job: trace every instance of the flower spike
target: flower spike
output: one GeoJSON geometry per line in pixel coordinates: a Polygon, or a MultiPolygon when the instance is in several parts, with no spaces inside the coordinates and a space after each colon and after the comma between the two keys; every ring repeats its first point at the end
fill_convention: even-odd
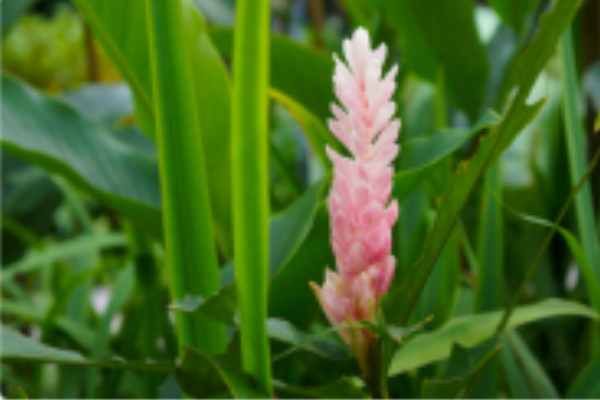
{"type": "MultiPolygon", "coordinates": [[[[400,121],[393,118],[397,105],[390,99],[395,90],[395,79],[398,69],[395,65],[383,78],[382,71],[387,52],[385,44],[372,50],[368,32],[363,28],[358,28],[350,40],[345,40],[343,46],[346,64],[334,55],[336,65],[333,79],[335,92],[340,104],[332,104],[331,108],[334,118],[328,121],[329,129],[348,151],[352,157],[348,158],[329,148],[325,149],[333,165],[333,180],[328,202],[331,225],[331,241],[336,260],[337,273],[328,269],[323,286],[311,285],[332,325],[365,320],[375,323],[380,297],[387,292],[395,272],[396,260],[391,253],[391,232],[400,212],[396,200],[388,204],[391,192],[393,170],[391,164],[399,153],[399,147],[396,143],[400,128],[400,121]]],[[[350,346],[364,373],[368,367],[368,358],[373,336],[367,328],[352,327],[340,330],[341,337],[350,346]]]]}

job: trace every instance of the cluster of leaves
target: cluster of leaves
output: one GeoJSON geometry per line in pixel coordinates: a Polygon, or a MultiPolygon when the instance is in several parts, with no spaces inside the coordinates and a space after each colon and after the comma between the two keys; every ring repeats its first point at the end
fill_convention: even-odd
{"type": "MultiPolygon", "coordinates": [[[[402,151],[394,178],[394,194],[403,208],[392,246],[399,263],[391,294],[385,298],[380,325],[364,324],[379,336],[381,373],[393,397],[600,396],[597,377],[600,368],[598,315],[600,311],[599,228],[587,182],[598,156],[586,170],[584,137],[578,119],[580,89],[564,37],[559,55],[554,52],[582,2],[561,0],[549,11],[547,2],[496,0],[481,8],[468,1],[380,0],[373,2],[347,0],[342,14],[351,24],[367,26],[376,41],[385,43],[403,61],[397,99],[403,123],[402,151]],[[575,213],[564,227],[550,221],[575,198],[575,213]],[[537,323],[521,333],[510,329],[558,315],[584,317],[537,323]],[[557,229],[550,254],[538,251],[557,229]],[[562,65],[559,78],[552,72],[558,60],[562,65]],[[507,203],[534,214],[536,218],[510,208],[507,203]],[[571,281],[581,273],[583,285],[571,281]]],[[[157,146],[157,103],[149,65],[153,56],[148,35],[147,0],[73,0],[75,6],[126,81],[126,85],[90,85],[51,97],[2,71],[3,243],[2,289],[2,389],[21,395],[112,397],[176,397],[183,392],[196,397],[266,397],[270,395],[241,367],[238,296],[234,271],[230,154],[231,79],[227,66],[232,59],[234,28],[206,25],[198,8],[214,23],[227,24],[233,20],[230,2],[183,0],[186,43],[180,45],[189,52],[204,154],[195,167],[206,170],[214,239],[219,256],[221,289],[212,296],[168,299],[157,146]],[[197,316],[229,328],[227,350],[215,356],[178,342],[168,314],[197,316]]],[[[325,145],[340,148],[324,125],[332,99],[332,59],[323,52],[279,34],[269,38],[272,117],[269,144],[271,203],[267,332],[274,366],[274,391],[279,397],[360,398],[369,394],[348,351],[325,321],[308,283],[321,281],[326,267],[335,265],[330,246],[326,198],[330,165],[324,153],[325,145]]],[[[311,22],[298,17],[293,9],[274,10],[274,18],[287,17],[290,33],[300,20],[316,44],[339,52],[342,32],[324,10],[311,10],[311,22]]],[[[594,110],[600,109],[600,64],[590,67],[583,81],[594,110]]],[[[15,3],[4,0],[3,11],[15,3]]]]}

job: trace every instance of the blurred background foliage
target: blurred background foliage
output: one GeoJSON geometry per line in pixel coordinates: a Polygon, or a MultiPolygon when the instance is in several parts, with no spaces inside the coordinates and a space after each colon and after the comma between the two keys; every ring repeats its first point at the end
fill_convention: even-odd
{"type": "MultiPolygon", "coordinates": [[[[270,149],[272,214],[277,215],[296,203],[307,209],[307,219],[316,226],[327,226],[322,207],[300,204],[310,187],[329,173],[311,144],[329,113],[326,105],[331,99],[331,52],[340,53],[342,40],[358,25],[367,27],[376,42],[388,45],[392,61],[400,64],[397,101],[402,124],[402,141],[427,137],[445,127],[462,128],[472,126],[487,108],[501,114],[511,93],[519,55],[538,29],[540,17],[552,2],[544,0],[507,0],[436,2],[436,8],[423,1],[309,0],[272,0],[272,8],[272,87],[270,149]],[[297,59],[296,44],[309,54],[297,59]],[[302,116],[308,113],[321,124],[302,116]],[[311,86],[302,79],[315,79],[311,86]]],[[[162,244],[95,191],[2,147],[2,322],[48,344],[76,350],[95,359],[117,354],[126,359],[175,359],[178,349],[164,305],[169,305],[162,244]]],[[[548,97],[544,108],[504,153],[472,195],[450,243],[444,251],[412,318],[416,321],[435,313],[435,320],[427,329],[435,329],[454,317],[503,308],[508,304],[548,233],[548,228],[526,220],[502,204],[550,222],[557,216],[573,185],[565,128],[565,74],[557,51],[538,78],[529,100],[548,97]]],[[[79,114],[101,134],[108,135],[136,151],[139,157],[155,162],[156,148],[135,112],[134,96],[111,59],[73,5],[67,0],[2,0],[2,53],[3,93],[26,84],[79,114]]],[[[540,322],[512,332],[501,355],[477,393],[485,397],[550,397],[571,395],[585,365],[600,373],[598,328],[587,319],[565,318],[540,322]]],[[[154,373],[12,362],[2,364],[2,392],[6,394],[21,386],[34,397],[172,397],[181,393],[174,378],[154,373]]],[[[270,314],[288,319],[309,332],[327,326],[308,288],[308,278],[320,281],[325,263],[332,263],[325,227],[296,246],[296,256],[286,262],[289,267],[273,277],[270,314]]],[[[577,84],[576,96],[587,143],[577,155],[585,164],[600,146],[600,136],[592,129],[600,107],[600,0],[586,0],[572,25],[577,84]]],[[[436,207],[457,163],[474,153],[475,139],[465,144],[402,202],[402,212],[393,245],[399,261],[396,285],[421,254],[434,220],[436,207]]],[[[522,304],[554,296],[589,304],[591,299],[572,248],[563,236],[556,235],[526,290],[522,304]]],[[[308,354],[299,354],[276,363],[275,377],[299,385],[328,384],[350,368],[344,364],[327,364],[308,354]]],[[[207,21],[212,41],[229,67],[234,0],[193,0],[207,21]]],[[[392,396],[417,397],[423,376],[441,376],[443,367],[429,366],[391,379],[392,396]]],[[[592,214],[587,216],[597,238],[600,233],[600,169],[590,178],[592,214]]],[[[219,245],[224,282],[231,282],[231,253],[225,244],[219,245]]],[[[563,226],[581,240],[579,221],[573,208],[563,226]]],[[[122,185],[134,185],[144,172],[125,169],[114,172],[133,176],[122,185]]],[[[14,106],[9,109],[27,114],[37,111],[14,106]]],[[[600,396],[598,384],[587,392],[600,396]]],[[[69,129],[57,121],[53,129],[69,129]]],[[[218,178],[218,169],[207,172],[218,178]]],[[[284,348],[275,343],[274,353],[284,348]]]]}

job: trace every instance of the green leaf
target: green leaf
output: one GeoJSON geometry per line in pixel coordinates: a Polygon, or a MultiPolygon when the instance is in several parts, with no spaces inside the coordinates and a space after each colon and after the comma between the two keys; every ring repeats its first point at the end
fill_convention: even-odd
{"type": "MultiPolygon", "coordinates": [[[[205,127],[200,124],[201,90],[196,90],[192,64],[193,60],[188,43],[189,26],[184,16],[193,12],[183,7],[189,3],[179,0],[165,2],[161,0],[149,0],[148,5],[148,32],[150,39],[150,65],[153,77],[154,108],[156,113],[156,134],[158,149],[162,197],[164,206],[163,219],[170,290],[172,298],[179,299],[188,294],[207,296],[217,292],[220,287],[219,272],[213,225],[206,222],[211,220],[210,190],[207,178],[209,170],[203,160],[204,151],[211,151],[203,147],[206,137],[200,134],[205,127]]],[[[208,353],[215,354],[225,349],[227,338],[225,328],[216,322],[197,316],[178,314],[175,321],[180,345],[194,346],[208,353]]],[[[227,165],[227,157],[219,161],[227,165]]]]}
{"type": "MultiPolygon", "coordinates": [[[[3,299],[0,309],[3,316],[13,316],[17,318],[22,322],[36,324],[41,327],[47,323],[46,318],[46,311],[35,306],[21,301],[15,301],[8,299],[3,299]]],[[[96,344],[96,336],[94,331],[86,326],[66,316],[57,316],[54,322],[56,327],[63,332],[80,346],[86,350],[91,352],[94,348],[96,344]]]]}
{"type": "MultiPolygon", "coordinates": [[[[475,312],[483,312],[498,309],[503,305],[504,277],[504,228],[501,201],[488,192],[484,192],[481,197],[481,214],[478,229],[477,246],[478,268],[477,272],[478,282],[475,293],[475,312]]],[[[480,381],[475,390],[474,397],[489,398],[497,395],[499,388],[499,360],[492,360],[482,375],[480,381]]],[[[491,186],[496,193],[502,193],[502,175],[500,161],[495,161],[488,170],[484,178],[484,186],[491,186]]]]}
{"type": "Polygon", "coordinates": [[[460,129],[452,128],[444,129],[430,136],[417,138],[407,141],[402,148],[400,155],[400,170],[394,177],[393,193],[391,197],[401,202],[421,184],[430,173],[470,138],[496,125],[500,119],[493,111],[488,110],[471,129],[460,129]]]}
{"type": "Polygon", "coordinates": [[[318,332],[315,334],[307,334],[297,329],[289,322],[279,319],[271,318],[267,320],[267,328],[269,337],[280,342],[286,343],[303,350],[327,358],[338,360],[344,360],[349,358],[350,354],[343,348],[329,341],[319,340],[323,333],[327,334],[332,332],[318,332]]]}
{"type": "Polygon", "coordinates": [[[55,348],[38,342],[2,325],[1,328],[1,341],[2,353],[0,353],[0,358],[3,362],[8,361],[22,361],[40,363],[51,363],[63,365],[69,365],[88,366],[112,368],[169,373],[173,371],[174,367],[171,363],[159,362],[148,362],[126,361],[118,359],[108,360],[92,360],[86,359],[78,353],[72,351],[55,348]]]}
{"type": "Polygon", "coordinates": [[[344,153],[339,143],[328,130],[320,119],[302,105],[283,93],[272,89],[270,92],[271,97],[282,104],[301,126],[313,150],[327,171],[331,169],[331,164],[325,151],[327,145],[338,151],[344,153]]]}
{"type": "MultiPolygon", "coordinates": [[[[289,207],[280,213],[272,217],[270,223],[270,248],[269,273],[272,280],[295,258],[297,252],[302,248],[304,242],[312,231],[315,217],[318,210],[324,208],[323,204],[320,200],[326,185],[323,181],[315,184],[304,193],[302,197],[289,207]]],[[[232,261],[221,271],[221,280],[223,285],[227,285],[234,281],[234,262],[232,261]]],[[[328,246],[328,242],[322,242],[322,246],[328,246]]],[[[279,286],[270,286],[271,291],[279,286]]],[[[232,306],[232,310],[237,307],[237,302],[232,306]]],[[[307,285],[305,290],[310,291],[307,285]]]]}
{"type": "MultiPolygon", "coordinates": [[[[452,347],[455,342],[464,347],[473,347],[494,336],[495,330],[503,315],[503,311],[495,311],[486,313],[453,319],[435,332],[423,334],[417,337],[408,343],[397,352],[392,361],[389,373],[390,376],[397,375],[446,358],[450,356],[452,347]]],[[[556,299],[549,299],[533,305],[518,307],[507,325],[509,329],[531,322],[546,318],[558,316],[579,316],[588,318],[597,319],[598,315],[595,311],[584,305],[568,301],[556,299]]]]}
{"type": "Polygon", "coordinates": [[[259,387],[252,377],[244,372],[225,356],[208,356],[196,350],[186,347],[184,351],[182,363],[177,369],[175,375],[184,392],[196,398],[220,398],[224,397],[243,398],[266,398],[270,397],[259,387]]]}
{"type": "MultiPolygon", "coordinates": [[[[317,339],[323,334],[319,333],[314,335],[310,335],[300,331],[288,322],[280,319],[267,319],[267,333],[269,337],[274,340],[292,345],[292,349],[287,350],[286,353],[300,349],[311,352],[320,356],[335,359],[345,359],[349,357],[347,351],[332,343],[317,339]]],[[[169,307],[176,311],[190,313],[196,313],[210,319],[232,326],[240,324],[236,317],[237,307],[237,293],[234,283],[226,286],[219,292],[205,300],[199,297],[191,297],[175,303],[169,307]]]]}
{"type": "Polygon", "coordinates": [[[507,343],[506,334],[503,337],[503,342],[505,346],[501,354],[502,366],[505,378],[508,388],[508,392],[512,398],[534,398],[535,396],[531,386],[522,371],[513,349],[507,343]]]}
{"type": "Polygon", "coordinates": [[[326,186],[326,182],[320,182],[315,184],[308,190],[304,193],[302,197],[286,210],[272,217],[270,221],[270,243],[269,266],[269,273],[271,277],[275,276],[277,272],[287,264],[297,251],[301,244],[308,234],[312,226],[313,220],[326,186]]]}
{"type": "MultiPolygon", "coordinates": [[[[330,117],[329,103],[334,100],[332,78],[334,66],[333,59],[327,55],[283,36],[271,35],[269,45],[270,49],[269,80],[270,87],[281,93],[299,104],[312,113],[320,121],[324,121],[330,117]]],[[[209,34],[216,48],[226,59],[232,59],[234,41],[232,28],[210,28],[209,34]]]]}
{"type": "MultiPolygon", "coordinates": [[[[194,71],[189,87],[195,89],[196,100],[193,106],[194,112],[198,114],[203,143],[203,162],[206,170],[220,172],[207,174],[211,200],[212,216],[219,241],[227,254],[232,247],[230,190],[231,180],[229,161],[230,157],[230,84],[227,71],[209,39],[202,16],[190,1],[183,0],[184,16],[182,23],[186,39],[180,46],[188,55],[194,71]]],[[[132,0],[125,3],[118,0],[75,0],[74,3],[110,57],[132,89],[138,122],[146,133],[153,137],[156,123],[156,111],[154,105],[151,71],[149,67],[150,60],[147,27],[146,0],[132,0]]]]}
{"type": "MultiPolygon", "coordinates": [[[[588,145],[586,139],[586,134],[581,120],[579,83],[576,70],[575,54],[571,30],[569,27],[563,36],[559,46],[560,63],[563,81],[563,97],[566,145],[568,157],[571,185],[574,186],[583,176],[588,162],[586,157],[588,145]]],[[[586,182],[576,195],[574,207],[577,223],[578,235],[586,255],[592,266],[597,281],[600,282],[600,242],[595,227],[595,222],[591,184],[586,182]]]]}
{"type": "Polygon", "coordinates": [[[7,398],[12,399],[28,399],[29,397],[22,387],[18,385],[15,385],[12,390],[11,389],[7,398]]]}
{"type": "Polygon", "coordinates": [[[210,296],[205,299],[198,296],[188,296],[182,300],[170,305],[170,308],[176,311],[188,313],[197,313],[205,317],[231,326],[234,322],[238,304],[237,297],[237,291],[235,284],[231,283],[223,287],[216,293],[210,296]]]}
{"type": "Polygon", "coordinates": [[[394,0],[382,0],[384,14],[390,21],[399,33],[400,45],[408,68],[431,82],[435,82],[440,68],[442,68],[449,88],[457,102],[470,116],[474,121],[481,109],[483,103],[489,71],[488,59],[484,48],[478,36],[474,19],[474,3],[469,0],[461,0],[450,2],[439,0],[425,2],[417,0],[398,1],[394,0]]]}
{"type": "Polygon", "coordinates": [[[490,0],[490,4],[497,12],[505,23],[515,28],[520,31],[526,19],[536,8],[539,4],[539,0],[490,0]]]}
{"type": "Polygon", "coordinates": [[[134,112],[132,96],[130,89],[126,84],[122,83],[116,84],[88,84],[63,94],[60,98],[72,107],[84,114],[108,127],[116,127],[124,118],[132,116],[134,112]]]}
{"type": "Polygon", "coordinates": [[[232,176],[232,190],[235,194],[232,201],[235,224],[234,240],[236,285],[239,299],[239,313],[241,329],[241,344],[243,368],[255,378],[268,393],[272,392],[270,352],[266,326],[268,311],[269,247],[275,245],[269,242],[269,162],[268,158],[269,110],[268,98],[270,43],[269,39],[270,23],[270,0],[239,0],[236,5],[236,23],[234,53],[232,70],[235,83],[232,96],[231,164],[232,176]]]}
{"type": "Polygon", "coordinates": [[[442,379],[438,380],[433,380],[425,379],[422,385],[421,398],[434,398],[438,399],[447,398],[471,398],[472,393],[485,369],[502,348],[495,336],[493,338],[479,345],[472,348],[467,348],[455,343],[452,348],[446,371],[442,379]]]}
{"type": "Polygon", "coordinates": [[[315,282],[319,283],[323,280],[325,268],[334,268],[334,259],[329,242],[329,216],[325,203],[321,203],[315,212],[310,231],[288,263],[275,274],[270,285],[269,302],[269,316],[278,317],[289,321],[296,326],[303,328],[307,328],[310,321],[315,315],[319,315],[320,308],[314,294],[309,286],[309,282],[315,282]]]}
{"type": "Polygon", "coordinates": [[[430,234],[422,257],[413,267],[399,289],[384,298],[383,304],[387,320],[400,326],[405,325],[409,318],[425,283],[448,239],[470,194],[484,172],[510,144],[518,134],[533,118],[542,106],[543,101],[531,106],[526,103],[527,97],[535,79],[551,55],[560,36],[570,21],[581,1],[562,0],[557,2],[551,12],[543,17],[539,31],[522,59],[517,72],[517,90],[508,108],[497,127],[489,134],[481,139],[476,154],[468,161],[460,164],[458,170],[441,201],[436,222],[430,234]]]}
{"type": "Polygon", "coordinates": [[[597,376],[600,376],[600,356],[596,355],[577,376],[577,377],[569,389],[566,397],[575,399],[578,398],[584,398],[595,399],[600,397],[600,381],[597,376]]]}
{"type": "Polygon", "coordinates": [[[517,361],[517,367],[519,372],[525,379],[535,398],[560,398],[558,393],[551,380],[544,370],[543,367],[516,330],[511,332],[506,332],[507,343],[513,352],[517,361]]]}
{"type": "Polygon", "coordinates": [[[2,149],[7,152],[24,160],[67,178],[78,187],[87,191],[112,208],[128,217],[144,230],[159,239],[162,231],[160,217],[160,197],[158,176],[155,162],[153,158],[119,141],[111,132],[88,119],[65,104],[49,97],[22,83],[7,76],[2,76],[3,124],[2,149]]]}
{"type": "Polygon", "coordinates": [[[366,397],[361,387],[355,378],[342,377],[327,386],[315,387],[299,387],[291,386],[279,381],[274,381],[274,386],[276,394],[281,398],[310,398],[333,399],[366,398],[366,397]]]}
{"type": "MultiPolygon", "coordinates": [[[[600,313],[600,281],[597,279],[591,264],[586,255],[582,247],[574,235],[560,225],[556,225],[556,230],[563,237],[584,277],[592,305],[600,313]]],[[[553,228],[556,224],[538,217],[525,214],[502,202],[503,206],[513,214],[525,221],[544,227],[553,228]]]]}
{"type": "Polygon", "coordinates": [[[53,244],[40,251],[34,251],[17,262],[4,266],[0,272],[0,278],[3,284],[8,281],[13,279],[16,275],[34,271],[46,265],[87,254],[103,249],[109,248],[122,247],[126,246],[126,238],[123,234],[107,233],[108,234],[85,235],[53,244]]]}

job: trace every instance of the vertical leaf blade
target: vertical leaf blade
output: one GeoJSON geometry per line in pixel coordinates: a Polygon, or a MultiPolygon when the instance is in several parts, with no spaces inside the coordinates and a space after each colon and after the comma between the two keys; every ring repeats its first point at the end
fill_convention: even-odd
{"type": "Polygon", "coordinates": [[[269,209],[268,188],[268,88],[269,66],[269,0],[240,0],[237,5],[233,66],[234,83],[232,108],[232,157],[235,270],[240,310],[243,369],[252,375],[268,392],[272,392],[269,350],[267,334],[267,294],[269,251],[268,226],[269,209]]]}
{"type": "MultiPolygon", "coordinates": [[[[181,1],[148,0],[148,27],[150,39],[150,62],[153,74],[154,104],[156,112],[156,128],[163,201],[163,219],[171,294],[176,300],[188,294],[208,296],[219,289],[219,275],[213,230],[210,221],[211,216],[208,190],[197,110],[196,95],[183,25],[183,13],[181,1]]],[[[224,349],[226,344],[225,328],[212,321],[196,316],[179,315],[175,318],[181,345],[197,347],[207,353],[215,353],[224,349]]]]}

